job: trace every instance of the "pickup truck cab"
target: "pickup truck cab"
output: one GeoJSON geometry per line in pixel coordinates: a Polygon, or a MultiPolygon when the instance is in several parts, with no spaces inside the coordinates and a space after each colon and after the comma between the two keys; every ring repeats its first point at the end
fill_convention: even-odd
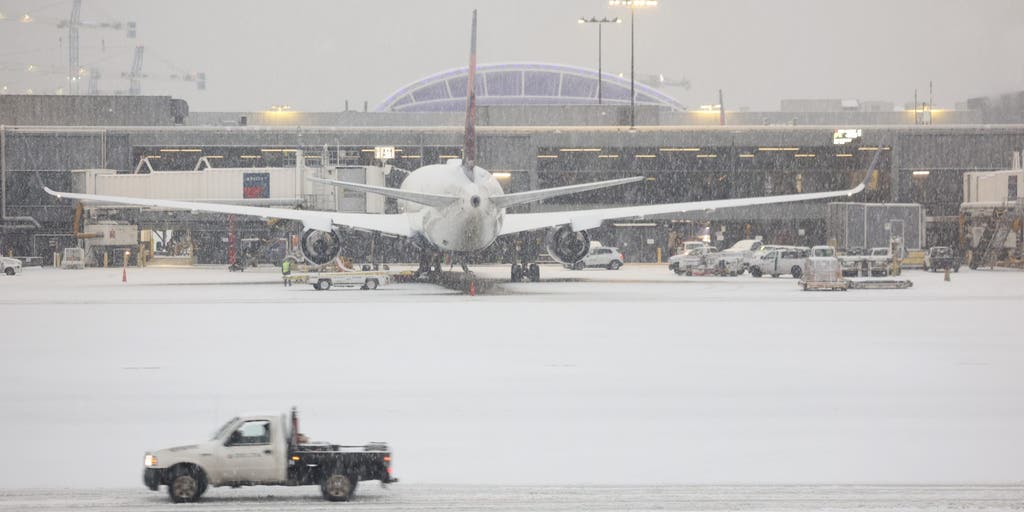
{"type": "Polygon", "coordinates": [[[788,249],[778,249],[766,252],[759,260],[753,261],[749,269],[750,272],[753,277],[761,277],[764,273],[776,278],[783,274],[789,274],[798,279],[803,275],[803,268],[806,262],[809,252],[807,248],[792,248],[788,249]]]}
{"type": "Polygon", "coordinates": [[[208,440],[146,453],[144,459],[144,483],[151,490],[158,490],[160,485],[166,485],[172,501],[177,503],[197,501],[209,486],[286,485],[320,485],[323,498],[332,501],[348,501],[360,480],[379,480],[384,484],[398,481],[391,476],[391,455],[386,443],[373,443],[361,446],[343,446],[326,443],[310,443],[298,431],[298,418],[293,409],[290,420],[285,414],[277,415],[234,417],[228,421],[208,440]]]}

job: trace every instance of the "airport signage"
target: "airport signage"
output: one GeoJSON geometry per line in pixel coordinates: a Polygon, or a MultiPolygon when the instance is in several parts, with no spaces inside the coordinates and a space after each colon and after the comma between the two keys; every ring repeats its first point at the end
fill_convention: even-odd
{"type": "Polygon", "coordinates": [[[375,159],[383,161],[393,159],[395,158],[395,147],[391,146],[379,146],[374,148],[375,159]]]}
{"type": "Polygon", "coordinates": [[[270,178],[270,173],[243,173],[243,199],[250,199],[269,198],[270,178]]]}
{"type": "Polygon", "coordinates": [[[833,143],[836,145],[841,145],[850,143],[861,138],[862,136],[862,129],[836,129],[833,135],[833,143]]]}

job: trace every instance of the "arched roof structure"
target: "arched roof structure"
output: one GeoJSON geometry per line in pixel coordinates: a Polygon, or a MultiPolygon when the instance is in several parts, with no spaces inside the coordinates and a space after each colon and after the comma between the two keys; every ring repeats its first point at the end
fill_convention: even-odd
{"type": "MultiPolygon", "coordinates": [[[[477,69],[476,93],[478,105],[576,105],[597,103],[598,74],[595,70],[565,65],[534,63],[480,64],[477,69]]],[[[465,110],[468,66],[442,72],[422,78],[396,91],[376,107],[377,112],[452,112],[465,110]]],[[[602,102],[611,105],[629,105],[630,80],[603,73],[602,102]]],[[[660,106],[676,110],[686,110],[681,103],[649,86],[636,82],[636,104],[660,106]]]]}

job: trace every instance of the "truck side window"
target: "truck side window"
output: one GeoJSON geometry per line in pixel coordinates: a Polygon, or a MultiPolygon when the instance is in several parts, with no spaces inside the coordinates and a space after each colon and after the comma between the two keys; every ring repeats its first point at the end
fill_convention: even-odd
{"type": "Polygon", "coordinates": [[[266,420],[252,420],[244,423],[231,435],[230,445],[261,445],[270,443],[270,422],[266,420]]]}

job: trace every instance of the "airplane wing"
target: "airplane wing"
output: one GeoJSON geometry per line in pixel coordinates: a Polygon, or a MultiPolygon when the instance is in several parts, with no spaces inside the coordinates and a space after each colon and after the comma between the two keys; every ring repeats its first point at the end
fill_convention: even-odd
{"type": "Polygon", "coordinates": [[[366,193],[372,193],[388,197],[433,207],[442,208],[460,200],[457,196],[442,195],[408,191],[399,189],[360,184],[336,180],[318,178],[314,177],[306,177],[308,181],[326,184],[344,189],[348,189],[366,193]]]}
{"type": "Polygon", "coordinates": [[[621,207],[599,209],[517,214],[506,214],[500,234],[502,235],[569,224],[574,231],[598,228],[604,220],[642,218],[646,216],[723,208],[792,202],[838,197],[849,197],[864,190],[874,171],[881,149],[875,155],[863,181],[855,187],[847,190],[757,197],[650,205],[621,207]]]}
{"type": "Polygon", "coordinates": [[[45,192],[60,199],[72,199],[89,202],[120,204],[133,206],[174,209],[285,219],[302,221],[306,228],[327,231],[336,226],[344,226],[367,231],[375,231],[402,236],[411,236],[411,229],[407,216],[403,214],[379,214],[349,213],[235,205],[226,204],[97,195],[60,192],[44,187],[45,192]]]}
{"type": "Polygon", "coordinates": [[[643,180],[643,176],[610,180],[598,182],[558,187],[515,193],[501,195],[492,197],[491,200],[500,208],[504,208],[519,204],[522,204],[559,196],[573,194],[581,192],[616,186],[623,184],[631,183],[643,180]]]}

